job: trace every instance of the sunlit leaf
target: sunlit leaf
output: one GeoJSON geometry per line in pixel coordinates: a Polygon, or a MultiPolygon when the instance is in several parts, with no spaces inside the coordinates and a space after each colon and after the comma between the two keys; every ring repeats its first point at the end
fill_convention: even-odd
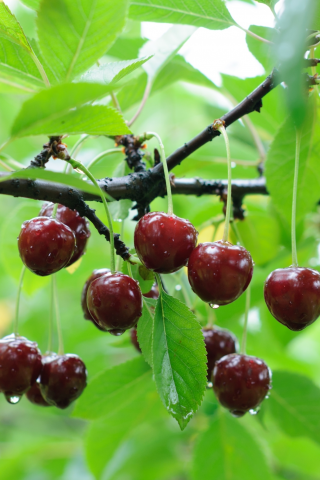
{"type": "Polygon", "coordinates": [[[98,67],[94,67],[88,71],[82,76],[82,80],[86,82],[100,83],[105,85],[109,84],[113,85],[126,76],[141,66],[151,58],[151,56],[138,59],[130,60],[126,60],[118,62],[114,62],[105,64],[98,67]]]}
{"type": "Polygon", "coordinates": [[[0,5],[0,36],[20,46],[29,52],[31,52],[31,48],[27,39],[19,23],[8,7],[1,0],[0,5]]]}

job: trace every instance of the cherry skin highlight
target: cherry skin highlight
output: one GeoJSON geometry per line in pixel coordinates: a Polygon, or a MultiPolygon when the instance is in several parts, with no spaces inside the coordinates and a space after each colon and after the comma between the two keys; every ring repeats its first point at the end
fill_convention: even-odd
{"type": "Polygon", "coordinates": [[[49,405],[53,405],[61,409],[65,409],[80,396],[86,386],[87,373],[85,365],[77,355],[67,354],[65,355],[53,355],[43,359],[43,369],[40,378],[40,387],[42,396],[49,405]]]}
{"type": "Polygon", "coordinates": [[[232,353],[236,353],[237,347],[237,339],[232,333],[227,330],[214,327],[206,327],[202,329],[207,355],[207,364],[208,368],[207,377],[209,382],[211,380],[212,374],[215,364],[219,360],[224,356],[232,353]]]}
{"type": "Polygon", "coordinates": [[[255,410],[267,395],[271,387],[271,372],[265,362],[257,357],[240,354],[231,354],[221,358],[215,365],[213,372],[213,389],[220,403],[232,413],[235,417],[240,417],[250,410],[255,410]]]}
{"type": "Polygon", "coordinates": [[[196,244],[198,233],[192,224],[188,221],[173,215],[169,215],[162,212],[153,212],[145,215],[140,219],[136,226],[134,236],[134,243],[137,254],[139,258],[149,270],[153,270],[157,273],[171,273],[176,271],[187,264],[188,259],[196,244]]]}
{"type": "Polygon", "coordinates": [[[43,406],[48,407],[46,406],[51,406],[43,397],[41,391],[39,382],[36,381],[30,389],[26,392],[26,396],[29,401],[34,404],[38,406],[43,406]]]}
{"type": "Polygon", "coordinates": [[[23,223],[18,240],[18,246],[21,259],[28,269],[40,276],[46,276],[54,273],[67,266],[73,254],[75,247],[75,237],[71,229],[62,223],[54,219],[45,217],[37,217],[23,223]]]}
{"type": "Polygon", "coordinates": [[[254,264],[250,253],[244,248],[238,245],[233,245],[228,242],[218,241],[216,242],[199,244],[193,251],[190,256],[188,264],[188,277],[192,290],[205,302],[215,305],[226,305],[236,300],[247,288],[252,278],[254,264]]]}
{"type": "Polygon", "coordinates": [[[36,343],[30,341],[23,337],[10,335],[0,340],[0,391],[4,393],[7,399],[11,404],[16,402],[10,402],[10,397],[21,397],[36,381],[42,371],[41,354],[36,343]]]}
{"type": "MultiPolygon", "coordinates": [[[[110,269],[106,268],[101,268],[103,269],[95,269],[85,283],[81,294],[81,305],[84,317],[86,320],[90,320],[94,322],[95,323],[93,318],[90,313],[87,306],[87,293],[90,283],[94,280],[102,276],[107,274],[111,274],[111,273],[110,269]]],[[[96,327],[100,328],[97,324],[96,327]]]]}
{"type": "MultiPolygon", "coordinates": [[[[57,221],[61,222],[69,227],[73,232],[75,236],[76,244],[74,252],[72,256],[67,265],[69,266],[76,262],[85,252],[86,245],[91,233],[89,229],[89,224],[87,220],[79,215],[79,213],[75,210],[70,209],[64,205],[58,204],[57,212],[55,217],[57,221]]],[[[53,210],[54,206],[53,202],[42,206],[39,216],[51,217],[53,210]]]]}
{"type": "Polygon", "coordinates": [[[291,330],[296,331],[302,330],[315,321],[320,316],[320,276],[319,272],[308,268],[294,267],[287,267],[289,268],[278,269],[272,272],[268,277],[265,283],[264,290],[264,295],[265,301],[270,312],[280,323],[286,326],[291,330]]]}
{"type": "Polygon", "coordinates": [[[135,326],[142,313],[142,295],[138,283],[130,277],[121,273],[101,276],[90,283],[87,293],[87,303],[88,309],[96,324],[106,331],[114,335],[121,335],[126,330],[135,326]]]}

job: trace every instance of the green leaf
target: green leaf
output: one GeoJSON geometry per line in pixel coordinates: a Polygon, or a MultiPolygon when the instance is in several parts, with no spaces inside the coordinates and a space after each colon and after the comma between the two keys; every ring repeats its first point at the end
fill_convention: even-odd
{"type": "Polygon", "coordinates": [[[127,75],[131,73],[142,65],[149,60],[153,56],[151,56],[138,59],[115,62],[105,64],[98,67],[94,67],[88,71],[82,76],[81,80],[87,82],[99,83],[104,85],[111,84],[113,85],[127,75]]]}
{"type": "Polygon", "coordinates": [[[201,327],[195,316],[186,305],[162,291],[158,300],[154,320],[153,343],[152,353],[156,386],[161,399],[168,411],[177,421],[181,429],[184,429],[201,403],[207,383],[206,375],[207,371],[206,360],[206,352],[201,327]]]}
{"type": "Polygon", "coordinates": [[[133,400],[139,397],[144,397],[154,387],[151,381],[147,381],[151,379],[151,371],[149,366],[144,360],[142,355],[134,359],[107,370],[95,376],[91,381],[78,401],[72,416],[84,418],[89,420],[105,417],[116,412],[130,404],[133,400]]]}
{"type": "Polygon", "coordinates": [[[40,47],[44,56],[50,59],[51,70],[57,81],[71,80],[91,67],[111,46],[124,27],[128,5],[128,0],[83,0],[80,5],[76,8],[73,0],[57,0],[53,2],[49,0],[43,0],[40,5],[37,21],[39,41],[40,47]]]}
{"type": "MultiPolygon", "coordinates": [[[[250,51],[255,57],[263,66],[265,70],[270,74],[275,63],[274,54],[274,45],[264,43],[251,36],[252,35],[246,34],[246,40],[247,44],[250,51]]],[[[248,30],[259,36],[270,41],[274,42],[278,39],[275,38],[277,32],[273,28],[251,25],[248,30]]]]}
{"type": "MultiPolygon", "coordinates": [[[[134,279],[139,282],[139,286],[142,292],[143,293],[147,293],[151,290],[152,286],[154,283],[154,274],[148,278],[146,279],[141,276],[140,271],[140,266],[138,265],[131,265],[131,269],[132,273],[134,279]]],[[[122,271],[127,275],[129,275],[127,264],[127,262],[123,262],[122,271]]]]}
{"type": "Polygon", "coordinates": [[[128,199],[123,199],[118,201],[114,202],[109,205],[109,209],[113,220],[120,220],[122,221],[126,219],[129,215],[130,210],[132,206],[132,201],[128,199]]]}
{"type": "Polygon", "coordinates": [[[232,418],[229,413],[224,412],[220,409],[213,419],[208,429],[200,435],[194,450],[193,467],[193,480],[258,480],[262,479],[267,480],[271,480],[271,474],[261,448],[254,438],[241,424],[237,419],[232,418]]]}
{"type": "Polygon", "coordinates": [[[154,321],[154,313],[157,302],[157,300],[149,298],[143,297],[143,308],[142,315],[138,322],[137,329],[138,342],[144,357],[151,367],[153,367],[153,343],[154,321]]]}
{"type": "Polygon", "coordinates": [[[38,10],[40,4],[40,0],[21,0],[23,4],[32,9],[37,10],[38,10]]]}
{"type": "Polygon", "coordinates": [[[277,0],[256,0],[257,2],[262,3],[270,7],[270,8],[273,7],[277,0]]]}
{"type": "Polygon", "coordinates": [[[138,38],[126,38],[118,37],[115,42],[108,51],[108,55],[118,58],[122,60],[130,60],[139,56],[139,51],[144,43],[146,42],[146,39],[138,38]]]}
{"type": "Polygon", "coordinates": [[[73,109],[85,103],[106,95],[110,91],[110,87],[97,84],[93,85],[89,83],[79,83],[75,84],[68,84],[52,87],[37,93],[23,104],[21,109],[12,126],[12,136],[21,136],[42,134],[52,135],[65,133],[74,134],[78,133],[105,134],[116,135],[130,132],[123,119],[119,113],[110,107],[96,106],[87,105],[75,110],[73,109]]]}
{"type": "Polygon", "coordinates": [[[270,393],[270,397],[267,402],[269,408],[276,422],[283,430],[286,434],[294,437],[301,436],[306,436],[310,438],[315,442],[320,443],[320,389],[311,380],[304,376],[295,373],[279,371],[274,371],[272,381],[272,389],[270,393]]]}
{"type": "Polygon", "coordinates": [[[141,21],[149,21],[192,25],[198,27],[204,27],[210,29],[224,29],[236,24],[227,9],[223,0],[203,0],[201,3],[196,0],[188,0],[188,2],[181,0],[176,0],[173,2],[170,0],[132,0],[130,6],[129,14],[131,18],[141,21]]]}
{"type": "Polygon", "coordinates": [[[158,39],[154,41],[150,41],[145,43],[140,50],[140,55],[147,56],[154,55],[143,67],[147,74],[150,80],[152,80],[157,76],[159,72],[174,56],[195,31],[196,27],[184,26],[173,26],[158,39]]]}
{"type": "MultiPolygon", "coordinates": [[[[295,128],[291,119],[289,118],[280,129],[273,142],[268,153],[265,172],[268,190],[275,206],[288,225],[291,225],[291,215],[293,183],[295,150],[296,136],[295,128]]],[[[315,96],[312,97],[312,104],[302,130],[301,150],[300,154],[298,186],[297,205],[297,223],[304,218],[305,214],[311,211],[315,206],[319,198],[320,179],[319,164],[320,146],[318,141],[320,133],[320,125],[317,116],[318,111],[315,96]]]]}
{"type": "Polygon", "coordinates": [[[0,37],[3,37],[25,49],[27,51],[31,53],[32,50],[26,37],[19,23],[8,7],[1,0],[0,5],[0,37]]]}

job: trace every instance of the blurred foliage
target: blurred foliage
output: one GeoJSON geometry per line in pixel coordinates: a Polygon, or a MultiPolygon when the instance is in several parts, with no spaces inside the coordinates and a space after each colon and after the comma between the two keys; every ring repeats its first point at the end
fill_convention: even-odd
{"type": "MultiPolygon", "coordinates": [[[[104,239],[93,230],[86,253],[74,274],[62,269],[57,276],[62,327],[66,352],[78,354],[86,363],[90,383],[76,405],[64,411],[35,407],[24,398],[17,406],[10,405],[0,396],[0,478],[6,480],[225,480],[319,480],[320,356],[320,323],[315,323],[300,333],[291,332],[274,320],[263,301],[263,283],[273,269],[290,265],[291,259],[289,223],[292,188],[293,148],[292,121],[287,119],[287,104],[294,120],[300,121],[304,113],[303,93],[293,90],[300,87],[301,39],[306,25],[292,20],[284,25],[280,41],[276,29],[252,25],[250,31],[277,44],[286,41],[294,45],[294,63],[284,62],[290,90],[281,85],[264,98],[262,111],[250,114],[251,130],[245,121],[239,121],[228,127],[233,163],[233,178],[254,179],[258,177],[257,164],[261,159],[251,131],[258,135],[267,154],[266,175],[271,196],[248,195],[244,200],[245,217],[230,233],[230,241],[240,241],[251,253],[255,262],[249,317],[247,352],[264,359],[274,373],[273,389],[258,415],[235,419],[219,407],[211,388],[206,391],[201,406],[182,433],[161,402],[161,372],[156,372],[156,383],[148,365],[130,343],[128,331],[119,339],[98,330],[83,318],[80,303],[81,289],[92,270],[109,266],[109,248],[104,239]]],[[[79,132],[95,134],[112,133],[110,127],[126,129],[124,121],[132,118],[140,104],[148,81],[152,83],[150,97],[132,129],[135,134],[153,130],[159,133],[169,154],[193,137],[245,97],[263,81],[265,76],[243,79],[224,74],[219,87],[179,55],[179,49],[197,26],[221,30],[235,23],[222,0],[188,1],[188,14],[182,10],[186,2],[176,2],[181,8],[177,13],[168,0],[140,1],[82,0],[83,11],[71,0],[22,0],[13,10],[26,36],[22,35],[16,23],[12,27],[17,40],[14,44],[3,30],[4,17],[0,15],[0,146],[13,134],[27,132],[29,136],[11,141],[0,158],[0,169],[15,168],[13,160],[27,166],[48,139],[44,134],[59,130],[66,115],[71,135],[66,141],[70,150],[80,138],[79,132]],[[169,34],[153,42],[140,37],[141,20],[189,24],[171,28],[169,34]],[[97,81],[101,84],[85,88],[75,84],[59,85],[45,91],[43,80],[30,54],[31,46],[51,81],[97,81]],[[123,117],[114,111],[110,95],[110,80],[122,109],[123,117]],[[92,19],[84,38],[79,42],[86,16],[92,19]],[[143,55],[155,54],[150,63],[136,60],[143,55]],[[105,122],[101,128],[100,117],[91,112],[103,112],[105,122]],[[123,29],[127,13],[130,18],[123,29]]],[[[319,140],[318,105],[314,106],[313,116],[306,125],[298,194],[298,254],[300,265],[320,270],[320,211],[317,206],[319,169],[317,152],[319,140]]],[[[0,207],[0,331],[2,336],[11,333],[21,264],[16,242],[22,222],[37,215],[41,207],[41,201],[1,196],[0,207]]],[[[244,319],[245,296],[222,308],[212,310],[193,294],[183,270],[163,278],[172,305],[186,304],[194,313],[181,306],[179,321],[183,327],[183,317],[194,326],[197,339],[182,346],[203,352],[195,317],[204,326],[211,320],[241,337],[244,319]]],[[[50,300],[49,279],[26,273],[22,294],[19,332],[38,343],[43,353],[47,349],[50,300]]],[[[199,231],[202,241],[218,239],[223,227],[222,204],[216,196],[176,196],[174,200],[175,214],[190,220],[199,231]]],[[[195,152],[173,171],[177,177],[227,178],[224,139],[218,138],[195,152]]],[[[134,227],[132,202],[125,201],[112,206],[115,232],[123,232],[125,243],[132,249],[134,227]]],[[[107,156],[92,167],[95,178],[118,176],[128,173],[121,154],[107,156]]],[[[246,34],[247,47],[269,74],[275,63],[275,48],[246,34]]],[[[84,141],[77,158],[86,165],[100,153],[115,146],[111,138],[100,136],[84,141]]],[[[150,364],[167,347],[159,342],[159,351],[152,351],[150,338],[142,332],[154,320],[146,308],[154,308],[154,302],[147,300],[139,328],[145,355],[150,364]]],[[[77,172],[62,176],[64,165],[60,160],[50,160],[45,177],[78,187],[80,181],[77,172]]],[[[152,210],[166,210],[166,199],[158,198],[151,205],[152,210]]],[[[100,218],[107,222],[102,204],[90,202],[100,218]]],[[[146,150],[152,155],[157,142],[150,140],[146,150]]],[[[166,315],[158,306],[157,318],[167,322],[166,315]]],[[[274,11],[274,0],[259,0],[274,11]]],[[[200,403],[200,389],[189,402],[200,403]]],[[[148,278],[142,286],[146,291],[153,281],[148,278]]]]}

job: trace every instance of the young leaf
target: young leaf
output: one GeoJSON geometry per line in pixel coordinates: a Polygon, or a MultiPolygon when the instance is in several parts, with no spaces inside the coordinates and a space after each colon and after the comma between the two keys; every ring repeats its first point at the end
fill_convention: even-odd
{"type": "Polygon", "coordinates": [[[279,371],[274,371],[272,379],[272,389],[270,393],[270,397],[267,402],[274,419],[286,434],[294,437],[301,436],[306,436],[310,438],[315,442],[320,443],[320,389],[308,378],[295,373],[279,371]]]}
{"type": "Polygon", "coordinates": [[[205,0],[200,3],[196,0],[188,0],[188,2],[181,0],[176,0],[173,2],[170,0],[132,0],[131,2],[129,14],[131,18],[141,21],[149,21],[192,25],[198,27],[203,27],[214,30],[219,29],[224,29],[236,24],[227,9],[223,0],[205,0]]]}
{"type": "Polygon", "coordinates": [[[39,92],[25,102],[16,118],[12,127],[12,136],[19,136],[34,135],[42,133],[50,135],[66,133],[91,133],[98,134],[99,130],[102,134],[122,134],[130,132],[120,114],[112,108],[97,106],[93,107],[87,105],[76,110],[71,110],[85,103],[106,95],[110,91],[110,87],[102,85],[86,83],[71,84],[59,85],[39,92]]]}
{"type": "Polygon", "coordinates": [[[148,74],[149,80],[153,80],[157,76],[159,72],[175,55],[194,32],[197,28],[193,27],[180,25],[181,26],[173,26],[158,39],[154,41],[149,41],[144,44],[140,50],[140,56],[147,56],[154,55],[143,67],[147,74],[148,74]]]}
{"type": "Polygon", "coordinates": [[[201,327],[195,316],[186,305],[162,291],[157,302],[154,323],[152,352],[155,381],[161,399],[168,411],[177,421],[181,429],[184,429],[201,403],[207,382],[206,352],[201,327]]]}
{"type": "Polygon", "coordinates": [[[76,8],[73,0],[43,0],[40,5],[37,22],[40,47],[44,56],[49,59],[52,71],[58,81],[71,80],[91,67],[111,46],[124,27],[128,5],[128,0],[83,0],[80,5],[76,8]]]}
{"type": "MultiPolygon", "coordinates": [[[[268,153],[265,172],[267,183],[267,187],[273,202],[283,218],[291,226],[291,215],[293,183],[295,150],[296,134],[295,128],[291,119],[289,117],[280,129],[274,140],[268,153]]],[[[320,184],[320,174],[318,166],[320,151],[320,146],[318,140],[320,133],[320,127],[317,117],[317,102],[313,96],[311,106],[302,130],[302,135],[299,168],[297,210],[297,223],[302,220],[306,213],[311,211],[318,201],[320,184]]]]}
{"type": "Polygon", "coordinates": [[[149,60],[152,56],[126,61],[114,62],[105,64],[98,67],[94,67],[85,73],[82,77],[82,81],[89,82],[98,83],[106,85],[111,84],[113,85],[127,75],[131,73],[142,65],[149,60]]]}
{"type": "Polygon", "coordinates": [[[138,342],[144,357],[151,367],[153,367],[153,343],[154,321],[154,314],[157,300],[143,297],[143,308],[142,315],[138,322],[137,329],[138,342]]]}
{"type": "Polygon", "coordinates": [[[151,379],[151,371],[149,366],[144,360],[142,355],[134,359],[107,370],[95,376],[91,381],[78,401],[74,410],[73,416],[89,419],[96,419],[101,417],[105,417],[125,407],[138,397],[144,397],[149,391],[153,389],[152,382],[147,381],[151,379]]]}
{"type": "Polygon", "coordinates": [[[8,7],[1,0],[0,5],[0,36],[18,45],[23,48],[31,54],[32,50],[26,37],[19,23],[8,7]]]}
{"type": "Polygon", "coordinates": [[[259,480],[257,479],[271,480],[271,473],[261,448],[254,438],[241,424],[238,419],[234,419],[229,413],[224,412],[220,409],[213,418],[212,422],[207,430],[201,434],[195,447],[193,462],[193,480],[259,480]]]}

